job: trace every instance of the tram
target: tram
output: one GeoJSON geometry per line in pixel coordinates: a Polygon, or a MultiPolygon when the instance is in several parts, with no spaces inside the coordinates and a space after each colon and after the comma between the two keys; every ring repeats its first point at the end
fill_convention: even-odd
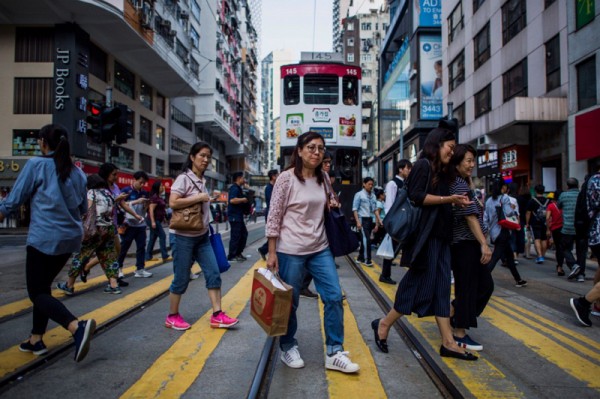
{"type": "Polygon", "coordinates": [[[339,195],[343,212],[352,224],[352,202],[354,194],[362,188],[361,165],[362,137],[361,104],[361,67],[353,65],[346,65],[342,62],[320,61],[320,59],[333,57],[316,57],[311,53],[310,61],[305,61],[305,52],[300,63],[281,66],[280,119],[280,153],[279,162],[282,169],[288,165],[299,135],[308,131],[315,131],[324,137],[327,150],[332,154],[332,169],[336,177],[333,187],[339,195]]]}

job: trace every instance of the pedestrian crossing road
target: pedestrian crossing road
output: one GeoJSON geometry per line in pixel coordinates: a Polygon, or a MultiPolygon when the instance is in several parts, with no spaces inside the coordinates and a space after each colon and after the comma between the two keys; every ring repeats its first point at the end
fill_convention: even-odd
{"type": "MultiPolygon", "coordinates": [[[[273,356],[268,381],[268,396],[275,398],[431,398],[449,396],[439,389],[421,363],[423,355],[431,358],[463,397],[488,398],[600,398],[600,319],[593,317],[594,327],[587,329],[576,324],[567,300],[588,290],[592,282],[578,284],[556,277],[550,264],[545,266],[522,260],[520,270],[530,283],[528,288],[514,288],[509,272],[499,266],[494,272],[496,290],[476,329],[469,333],[485,346],[477,363],[439,357],[439,333],[433,318],[405,317],[401,322],[419,341],[426,353],[415,352],[393,328],[388,339],[390,354],[381,353],[375,346],[370,321],[385,314],[357,275],[356,268],[375,284],[378,291],[390,305],[397,287],[378,282],[381,267],[352,266],[349,258],[338,258],[340,281],[347,298],[344,303],[345,349],[361,368],[359,374],[349,375],[324,369],[325,347],[322,320],[323,306],[319,300],[301,298],[298,314],[299,328],[297,336],[306,367],[302,369],[289,369],[279,361],[279,352],[273,356]]],[[[10,398],[40,397],[175,398],[247,398],[267,336],[249,314],[249,301],[253,270],[266,264],[256,255],[242,263],[235,263],[223,277],[223,308],[231,317],[240,317],[240,324],[229,330],[211,329],[209,323],[211,309],[203,278],[191,282],[187,293],[182,297],[181,312],[193,328],[184,332],[164,328],[164,319],[168,310],[167,294],[172,275],[172,263],[152,262],[147,265],[155,275],[146,279],[129,278],[130,285],[119,295],[103,295],[105,280],[99,273],[85,284],[77,282],[74,296],[67,297],[55,290],[52,294],[62,299],[72,312],[84,319],[95,318],[99,326],[88,356],[81,364],[73,362],[72,338],[68,332],[51,322],[44,339],[50,353],[40,357],[18,351],[18,344],[26,338],[31,327],[31,303],[26,299],[0,301],[0,396],[10,398]]],[[[245,253],[256,253],[255,247],[262,244],[262,225],[249,225],[251,246],[245,253]]],[[[398,281],[405,271],[395,266],[392,277],[398,281]]],[[[134,267],[129,265],[125,271],[131,275],[134,267]]]]}

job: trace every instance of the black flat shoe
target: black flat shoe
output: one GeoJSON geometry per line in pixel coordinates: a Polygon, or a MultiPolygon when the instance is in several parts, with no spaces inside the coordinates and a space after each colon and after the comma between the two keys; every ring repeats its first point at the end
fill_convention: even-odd
{"type": "Polygon", "coordinates": [[[473,361],[478,360],[478,357],[474,355],[469,352],[463,352],[465,353],[458,352],[448,349],[442,345],[439,352],[441,357],[449,357],[456,358],[462,360],[473,361]]]}
{"type": "Polygon", "coordinates": [[[377,319],[372,321],[371,325],[374,332],[374,334],[375,342],[378,348],[384,353],[388,353],[388,349],[387,340],[385,339],[380,339],[379,337],[378,330],[380,319],[377,319]]]}

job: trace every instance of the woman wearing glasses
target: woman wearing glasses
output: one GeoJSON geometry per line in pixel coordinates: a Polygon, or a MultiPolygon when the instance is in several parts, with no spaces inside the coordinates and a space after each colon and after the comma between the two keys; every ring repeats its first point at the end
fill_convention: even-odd
{"type": "MultiPolygon", "coordinates": [[[[267,267],[274,272],[278,272],[283,280],[293,287],[293,304],[286,335],[280,337],[281,359],[289,368],[304,368],[295,336],[298,326],[296,312],[299,302],[299,292],[305,272],[309,272],[313,277],[315,285],[324,305],[324,320],[327,354],[325,364],[325,368],[346,373],[353,373],[359,370],[359,366],[352,362],[343,348],[344,336],[342,294],[333,256],[330,250],[324,226],[324,212],[328,201],[324,187],[326,175],[322,171],[322,163],[325,151],[324,140],[320,134],[310,131],[299,136],[288,167],[279,176],[274,186],[266,229],[266,235],[269,241],[269,255],[267,259],[267,267]]],[[[338,206],[331,202],[329,206],[338,206]]]]}

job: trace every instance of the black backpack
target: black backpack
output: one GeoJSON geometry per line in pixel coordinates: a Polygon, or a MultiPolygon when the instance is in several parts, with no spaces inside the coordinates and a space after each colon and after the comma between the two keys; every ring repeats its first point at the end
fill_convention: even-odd
{"type": "Polygon", "coordinates": [[[538,203],[539,206],[537,210],[533,213],[536,220],[541,224],[545,224],[546,220],[546,215],[547,205],[549,204],[549,200],[547,198],[546,200],[543,204],[535,197],[534,196],[534,201],[538,203]]]}
{"type": "Polygon", "coordinates": [[[582,184],[580,192],[578,193],[574,215],[574,225],[576,232],[576,236],[583,238],[587,238],[589,233],[590,220],[587,208],[587,195],[588,179],[582,184]]]}

